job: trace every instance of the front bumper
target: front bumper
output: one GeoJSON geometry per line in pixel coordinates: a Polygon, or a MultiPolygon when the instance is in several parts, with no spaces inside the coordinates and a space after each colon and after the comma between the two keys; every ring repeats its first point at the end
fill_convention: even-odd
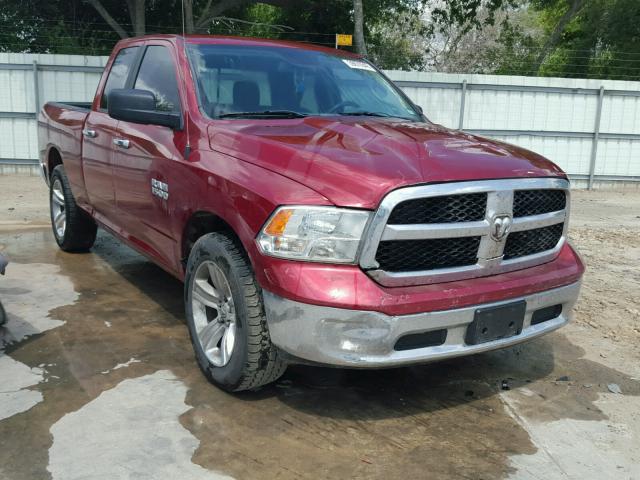
{"type": "Polygon", "coordinates": [[[573,306],[578,298],[581,283],[577,282],[566,286],[503,301],[474,305],[463,308],[394,316],[374,311],[354,310],[307,304],[283,298],[268,291],[263,291],[266,313],[272,342],[277,346],[294,357],[315,363],[337,366],[365,368],[370,367],[391,367],[437,360],[483,352],[506,347],[532,339],[561,327],[571,319],[573,306]],[[475,345],[467,345],[464,340],[468,325],[473,321],[475,312],[479,308],[509,303],[520,300],[526,300],[526,310],[523,328],[519,335],[475,345]],[[401,350],[394,349],[398,340],[407,335],[426,332],[446,329],[446,340],[440,345],[401,350]],[[534,325],[531,324],[532,314],[538,310],[559,305],[563,307],[559,316],[534,325]]]}
{"type": "Polygon", "coordinates": [[[39,166],[39,172],[40,176],[45,182],[48,188],[49,186],[50,188],[50,182],[46,164],[44,163],[40,163],[39,166]]]}

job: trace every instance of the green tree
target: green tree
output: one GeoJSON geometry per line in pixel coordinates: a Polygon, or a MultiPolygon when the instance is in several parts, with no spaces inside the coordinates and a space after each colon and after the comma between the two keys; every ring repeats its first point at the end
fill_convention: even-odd
{"type": "Polygon", "coordinates": [[[640,80],[640,3],[636,0],[534,0],[530,5],[530,11],[536,15],[539,33],[532,35],[521,35],[517,31],[506,29],[500,50],[505,58],[497,68],[498,74],[513,68],[514,63],[522,74],[532,75],[640,80]]]}
{"type": "MultiPolygon", "coordinates": [[[[436,38],[454,25],[461,33],[493,21],[493,14],[515,0],[369,0],[318,0],[184,0],[184,19],[187,32],[259,36],[307,42],[333,46],[335,33],[353,33],[356,25],[357,7],[362,4],[362,37],[359,48],[383,68],[424,68],[425,53],[436,38]],[[429,18],[425,21],[425,12],[429,12],[429,18]]],[[[0,49],[6,51],[99,54],[107,54],[120,38],[148,33],[178,33],[182,31],[183,7],[182,0],[54,0],[46,2],[35,0],[1,0],[3,5],[0,11],[0,49]]]]}

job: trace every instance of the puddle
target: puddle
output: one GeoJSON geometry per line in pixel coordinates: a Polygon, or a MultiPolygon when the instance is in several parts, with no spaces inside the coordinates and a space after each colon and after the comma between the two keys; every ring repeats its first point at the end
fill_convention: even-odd
{"type": "Polygon", "coordinates": [[[33,263],[27,264],[11,262],[7,268],[5,277],[0,278],[0,297],[9,316],[9,321],[1,330],[1,338],[3,346],[22,341],[29,336],[39,334],[60,326],[65,322],[50,316],[49,312],[56,308],[74,303],[79,297],[70,279],[60,273],[60,267],[52,264],[33,263]]]}
{"type": "Polygon", "coordinates": [[[207,470],[190,462],[193,452],[200,442],[178,422],[178,417],[190,408],[184,401],[186,387],[171,372],[164,370],[144,376],[123,381],[113,388],[104,392],[78,410],[64,416],[51,427],[53,443],[49,451],[49,464],[47,468],[54,480],[77,480],[91,478],[146,479],[219,480],[231,478],[207,470]]]}
{"type": "Polygon", "coordinates": [[[43,401],[42,393],[31,388],[44,380],[46,369],[29,366],[12,358],[4,352],[5,347],[21,342],[27,338],[61,326],[65,323],[49,316],[49,312],[56,308],[74,303],[78,297],[70,280],[61,274],[59,266],[47,264],[29,264],[11,263],[7,269],[7,276],[2,278],[0,290],[0,298],[8,314],[8,321],[0,330],[1,347],[0,352],[0,421],[28,410],[43,401]]]}

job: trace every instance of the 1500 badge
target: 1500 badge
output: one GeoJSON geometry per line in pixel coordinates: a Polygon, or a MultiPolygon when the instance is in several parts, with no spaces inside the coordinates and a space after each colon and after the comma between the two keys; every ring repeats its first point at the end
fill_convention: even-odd
{"type": "Polygon", "coordinates": [[[152,194],[162,199],[167,200],[169,195],[168,190],[168,184],[155,179],[151,179],[152,194]]]}

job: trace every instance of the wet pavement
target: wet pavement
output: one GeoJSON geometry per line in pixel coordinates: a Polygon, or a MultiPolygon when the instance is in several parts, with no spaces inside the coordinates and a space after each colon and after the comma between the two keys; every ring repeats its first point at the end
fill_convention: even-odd
{"type": "Polygon", "coordinates": [[[427,365],[380,371],[360,371],[294,366],[275,384],[255,393],[227,394],[207,383],[194,361],[183,314],[182,284],[102,231],[91,254],[67,254],[58,250],[48,227],[0,226],[0,247],[12,259],[6,277],[0,277],[0,297],[9,314],[9,324],[1,330],[4,352],[0,359],[0,479],[162,478],[199,479],[212,478],[526,478],[640,478],[640,371],[637,351],[620,344],[617,352],[628,356],[627,362],[611,362],[590,350],[602,351],[596,338],[587,337],[583,326],[575,324],[531,343],[501,351],[427,365]],[[611,393],[609,385],[616,384],[622,393],[611,393]]]}

